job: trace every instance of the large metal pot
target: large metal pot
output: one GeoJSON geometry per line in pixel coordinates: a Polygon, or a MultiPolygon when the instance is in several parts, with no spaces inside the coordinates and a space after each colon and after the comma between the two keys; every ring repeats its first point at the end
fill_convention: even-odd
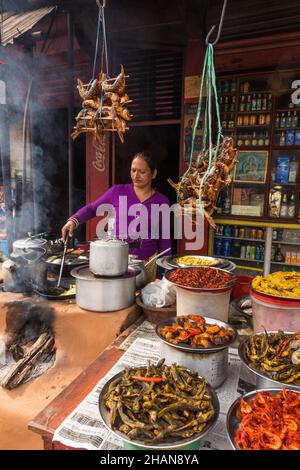
{"type": "Polygon", "coordinates": [[[136,271],[130,268],[123,276],[114,278],[98,278],[90,271],[88,265],[76,268],[71,271],[71,275],[76,278],[76,301],[79,306],[84,309],[99,312],[107,312],[119,310],[126,308],[134,304],[135,300],[136,282],[136,271]]]}
{"type": "MultiPolygon", "coordinates": [[[[20,239],[13,242],[13,254],[17,256],[29,255],[37,249],[39,254],[41,249],[46,249],[48,241],[42,238],[35,238],[27,237],[29,238],[20,239]]],[[[36,258],[39,258],[38,254],[36,258]]],[[[33,259],[29,260],[32,261],[33,259]]]]}
{"type": "Polygon", "coordinates": [[[99,276],[121,276],[127,272],[128,268],[128,261],[129,245],[127,242],[115,239],[105,239],[101,240],[97,240],[90,243],[90,255],[89,266],[92,273],[99,276]]]}

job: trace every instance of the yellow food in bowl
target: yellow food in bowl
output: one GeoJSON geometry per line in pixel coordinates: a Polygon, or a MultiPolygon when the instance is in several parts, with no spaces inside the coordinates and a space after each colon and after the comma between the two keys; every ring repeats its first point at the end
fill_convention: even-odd
{"type": "Polygon", "coordinates": [[[255,277],[252,282],[252,287],[256,290],[265,293],[284,297],[288,297],[293,298],[300,297],[300,273],[292,271],[293,272],[283,272],[279,271],[268,275],[264,277],[260,276],[255,277]]]}
{"type": "Polygon", "coordinates": [[[189,256],[185,256],[177,258],[175,260],[178,264],[182,264],[192,266],[212,266],[218,264],[218,260],[210,260],[204,257],[203,258],[199,257],[189,256]]]}

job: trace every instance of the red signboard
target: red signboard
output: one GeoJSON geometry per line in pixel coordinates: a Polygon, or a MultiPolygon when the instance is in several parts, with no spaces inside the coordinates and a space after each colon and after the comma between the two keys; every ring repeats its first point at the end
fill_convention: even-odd
{"type": "MultiPolygon", "coordinates": [[[[109,187],[109,140],[107,135],[103,134],[99,139],[95,140],[92,134],[87,134],[86,139],[86,203],[89,203],[96,199],[106,191],[109,187]]],[[[87,223],[86,236],[87,240],[93,240],[96,236],[96,226],[100,218],[96,217],[87,223]]]]}

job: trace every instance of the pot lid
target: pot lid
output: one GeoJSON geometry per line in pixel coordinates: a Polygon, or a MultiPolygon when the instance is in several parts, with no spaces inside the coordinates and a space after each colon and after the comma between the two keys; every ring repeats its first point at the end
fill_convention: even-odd
{"type": "Polygon", "coordinates": [[[91,245],[102,246],[102,247],[113,246],[125,246],[129,244],[125,241],[113,238],[104,238],[106,239],[101,239],[91,242],[91,245]]]}
{"type": "Polygon", "coordinates": [[[19,249],[29,249],[27,248],[34,249],[44,247],[45,243],[46,245],[48,241],[42,238],[31,238],[27,237],[29,238],[20,239],[13,242],[13,247],[19,249]]]}
{"type": "Polygon", "coordinates": [[[109,282],[113,280],[117,281],[121,281],[128,278],[136,277],[139,272],[134,269],[129,267],[128,271],[123,275],[122,276],[114,277],[113,276],[109,277],[105,277],[97,276],[92,273],[89,268],[89,265],[83,265],[85,266],[80,266],[75,268],[71,271],[71,275],[77,279],[83,280],[87,280],[103,282],[109,282]]]}

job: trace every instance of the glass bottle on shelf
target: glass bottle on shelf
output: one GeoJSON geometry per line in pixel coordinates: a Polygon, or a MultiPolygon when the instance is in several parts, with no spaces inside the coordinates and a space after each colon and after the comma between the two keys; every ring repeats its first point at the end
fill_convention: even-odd
{"type": "Polygon", "coordinates": [[[252,107],[252,102],[251,95],[248,95],[247,98],[246,107],[246,111],[251,111],[252,107]]]}
{"type": "Polygon", "coordinates": [[[289,171],[288,182],[291,183],[296,183],[297,177],[298,166],[298,162],[296,158],[293,156],[290,161],[289,166],[289,171]]]}
{"type": "Polygon", "coordinates": [[[231,93],[235,93],[237,88],[237,85],[235,80],[232,80],[230,88],[231,93]]]}
{"type": "Polygon", "coordinates": [[[298,112],[294,111],[292,119],[292,127],[297,127],[298,125],[298,118],[297,113],[298,112]]]}
{"type": "Polygon", "coordinates": [[[254,111],[257,109],[257,100],[255,92],[252,97],[251,110],[254,111]]]}
{"type": "Polygon", "coordinates": [[[280,217],[286,218],[288,215],[288,203],[287,196],[286,192],[284,192],[282,197],[282,201],[280,211],[280,217]]]}
{"type": "Polygon", "coordinates": [[[279,141],[280,146],[285,146],[286,140],[285,136],[285,132],[281,132],[280,137],[280,143],[279,141]]]}
{"type": "Polygon", "coordinates": [[[296,204],[295,203],[295,193],[292,193],[289,200],[288,209],[288,217],[293,218],[295,217],[296,204]]]}
{"type": "Polygon", "coordinates": [[[272,108],[272,94],[269,94],[268,97],[268,110],[271,110],[272,108]]]}
{"type": "Polygon", "coordinates": [[[264,114],[260,114],[259,117],[259,125],[263,125],[266,124],[266,116],[264,114]]]}
{"type": "Polygon", "coordinates": [[[262,106],[262,95],[260,94],[258,94],[256,105],[256,109],[259,111],[261,110],[262,106]]]}
{"type": "Polygon", "coordinates": [[[239,135],[237,139],[237,146],[239,147],[243,146],[243,136],[241,135],[239,135]]]}
{"type": "Polygon", "coordinates": [[[286,145],[294,145],[295,141],[295,130],[291,129],[288,129],[286,132],[286,145]]]}
{"type": "Polygon", "coordinates": [[[227,112],[229,111],[229,98],[227,95],[225,98],[224,109],[224,111],[227,112]]]}
{"type": "Polygon", "coordinates": [[[295,134],[294,143],[296,145],[300,145],[300,130],[295,130],[295,134]]]}
{"type": "Polygon", "coordinates": [[[266,132],[264,138],[264,144],[265,146],[269,146],[269,136],[268,132],[266,132]]]}
{"type": "Polygon", "coordinates": [[[275,256],[274,258],[276,262],[283,262],[284,260],[284,256],[281,250],[281,245],[279,244],[275,252],[275,256]]]}
{"type": "Polygon", "coordinates": [[[250,125],[256,125],[256,116],[255,114],[251,114],[250,117],[250,125]]]}
{"type": "Polygon", "coordinates": [[[258,141],[257,140],[256,132],[253,132],[253,134],[251,144],[253,146],[257,146],[258,141]]]}
{"type": "Polygon", "coordinates": [[[245,259],[246,255],[246,247],[243,243],[241,246],[240,254],[240,258],[242,259],[245,259]]]}
{"type": "Polygon", "coordinates": [[[276,128],[280,127],[280,117],[279,113],[276,113],[275,126],[276,128]]]}
{"type": "Polygon", "coordinates": [[[286,120],[285,113],[283,113],[281,114],[280,123],[280,127],[286,127],[286,120]]]}
{"type": "Polygon", "coordinates": [[[263,94],[262,102],[262,106],[261,109],[263,110],[267,110],[267,94],[263,94]]]}
{"type": "Polygon", "coordinates": [[[264,134],[262,133],[261,132],[258,136],[258,144],[259,146],[263,146],[264,144],[264,134]]]}
{"type": "Polygon", "coordinates": [[[225,214],[230,214],[231,206],[231,204],[229,192],[227,189],[226,194],[224,201],[224,205],[223,212],[225,214]]]}
{"type": "Polygon", "coordinates": [[[234,96],[233,95],[230,106],[230,110],[233,112],[235,111],[236,103],[236,97],[234,96]]]}
{"type": "Polygon", "coordinates": [[[245,137],[244,145],[246,146],[250,146],[250,136],[248,133],[245,137]]]}
{"type": "Polygon", "coordinates": [[[271,120],[271,116],[269,113],[265,115],[265,123],[266,125],[270,125],[271,120]]]}
{"type": "Polygon", "coordinates": [[[292,112],[288,111],[286,119],[286,127],[291,127],[292,122],[292,118],[291,113],[292,112]]]}
{"type": "Polygon", "coordinates": [[[242,95],[240,103],[239,109],[241,112],[245,111],[245,95],[242,95]]]}
{"type": "Polygon", "coordinates": [[[247,114],[246,113],[243,117],[243,124],[244,126],[248,126],[249,124],[249,115],[247,114]]]}

